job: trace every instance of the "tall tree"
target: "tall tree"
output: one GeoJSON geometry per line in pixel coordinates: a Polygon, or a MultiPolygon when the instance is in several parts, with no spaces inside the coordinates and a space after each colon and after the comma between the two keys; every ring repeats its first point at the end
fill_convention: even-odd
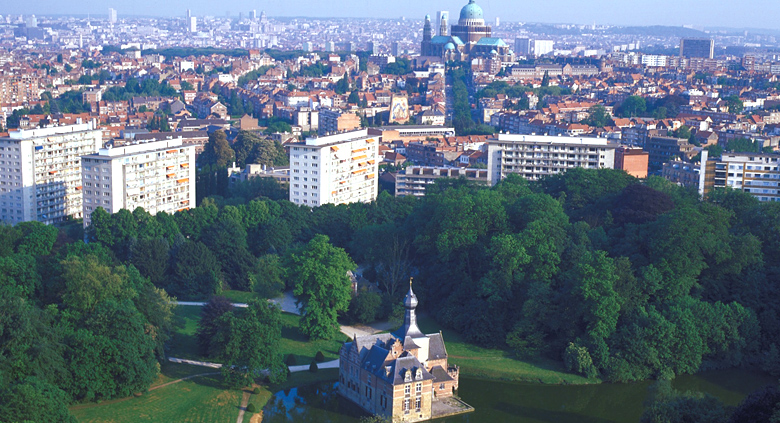
{"type": "Polygon", "coordinates": [[[291,252],[285,259],[285,267],[287,271],[287,278],[294,281],[294,295],[303,312],[301,323],[301,331],[312,339],[329,339],[338,332],[338,314],[347,310],[351,296],[351,282],[346,272],[356,270],[356,265],[343,249],[332,246],[326,235],[316,235],[308,244],[291,252]]]}
{"type": "Polygon", "coordinates": [[[235,153],[228,143],[225,131],[219,130],[213,132],[209,135],[209,139],[204,148],[204,150],[199,157],[199,165],[203,166],[208,165],[215,165],[219,167],[225,167],[232,164],[235,159],[235,153]]]}

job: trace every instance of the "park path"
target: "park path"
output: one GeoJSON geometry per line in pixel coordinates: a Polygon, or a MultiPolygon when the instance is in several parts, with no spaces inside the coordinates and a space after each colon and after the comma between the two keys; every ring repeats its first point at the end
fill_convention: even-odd
{"type": "Polygon", "coordinates": [[[184,381],[199,377],[218,375],[222,374],[218,372],[211,372],[209,373],[203,373],[189,376],[176,380],[172,381],[156,386],[150,388],[149,391],[153,391],[164,387],[184,381]]]}
{"type": "Polygon", "coordinates": [[[239,408],[239,412],[236,423],[243,423],[244,415],[246,411],[251,393],[244,390],[243,393],[241,403],[239,408]]]}

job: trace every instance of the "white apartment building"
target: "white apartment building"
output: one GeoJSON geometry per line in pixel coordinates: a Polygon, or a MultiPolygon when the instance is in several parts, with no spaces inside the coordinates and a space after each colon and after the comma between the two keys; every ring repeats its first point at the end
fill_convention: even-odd
{"type": "Polygon", "coordinates": [[[511,173],[516,173],[530,180],[537,180],[549,175],[563,173],[568,169],[580,167],[589,169],[608,168],[614,168],[616,144],[609,144],[608,139],[579,137],[547,136],[506,134],[499,134],[498,138],[488,140],[488,168],[491,185],[495,185],[511,173]]]}
{"type": "Polygon", "coordinates": [[[182,138],[134,144],[120,147],[100,149],[97,153],[82,157],[82,173],[84,200],[83,206],[84,226],[89,226],[91,213],[100,206],[110,213],[115,213],[122,209],[132,210],[141,207],[152,215],[164,211],[170,214],[196,206],[196,190],[195,145],[183,144],[182,138]]]}
{"type": "Polygon", "coordinates": [[[368,134],[368,130],[363,129],[327,136],[310,138],[290,146],[290,201],[298,205],[316,207],[325,204],[342,204],[358,202],[370,202],[376,199],[378,192],[378,139],[368,134]]]}
{"type": "Polygon", "coordinates": [[[773,201],[780,201],[780,171],[778,161],[780,154],[724,153],[720,159],[715,162],[714,186],[740,189],[755,196],[759,200],[764,202],[773,201]]]}
{"type": "Polygon", "coordinates": [[[39,221],[46,224],[52,224],[62,221],[67,217],[82,218],[81,156],[95,152],[102,146],[102,131],[96,128],[95,122],[81,124],[13,131],[5,138],[0,138],[0,221],[10,224],[14,224],[25,221],[39,221]]]}

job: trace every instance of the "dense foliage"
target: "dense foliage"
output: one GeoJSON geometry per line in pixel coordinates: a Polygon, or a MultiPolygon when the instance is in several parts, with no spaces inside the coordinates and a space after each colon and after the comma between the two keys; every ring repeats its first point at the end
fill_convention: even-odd
{"type": "Polygon", "coordinates": [[[63,231],[36,222],[20,223],[14,227],[0,226],[0,349],[0,421],[73,421],[65,406],[74,401],[97,400],[125,397],[148,388],[159,372],[158,360],[163,357],[163,348],[170,332],[172,308],[168,294],[157,288],[134,267],[121,265],[110,250],[101,245],[70,241],[63,231]]]}
{"type": "MultiPolygon", "coordinates": [[[[219,206],[210,198],[194,210],[152,217],[142,211],[95,215],[89,237],[110,248],[116,256],[175,295],[207,298],[223,287],[278,293],[283,281],[303,299],[313,274],[334,279],[352,266],[350,257],[330,262],[324,258],[340,248],[366,267],[365,275],[379,282],[386,303],[396,303],[404,292],[399,287],[414,274],[421,305],[472,343],[509,349],[519,357],[540,355],[563,361],[572,371],[613,381],[624,381],[673,376],[703,369],[757,364],[772,372],[778,371],[771,357],[779,357],[780,322],[778,290],[779,265],[768,258],[780,255],[780,204],[760,204],[752,196],[736,191],[715,191],[702,202],[695,193],[653,177],[642,183],[620,171],[575,169],[534,184],[513,176],[492,188],[477,188],[459,180],[435,184],[424,199],[394,198],[382,193],[375,203],[302,208],[283,200],[257,199],[243,204],[219,206]],[[199,259],[188,258],[184,245],[203,245],[188,249],[222,265],[194,272],[205,275],[197,287],[186,284],[184,276],[175,277],[175,262],[197,263],[199,259]],[[134,243],[155,241],[159,255],[132,254],[134,243]]],[[[352,318],[372,318],[361,302],[353,303],[352,318]]],[[[310,300],[338,302],[336,310],[345,310],[339,296],[310,300]]]]}

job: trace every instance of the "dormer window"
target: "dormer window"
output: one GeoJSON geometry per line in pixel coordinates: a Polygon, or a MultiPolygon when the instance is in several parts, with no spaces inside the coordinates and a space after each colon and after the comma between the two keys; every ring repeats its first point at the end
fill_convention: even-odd
{"type": "Polygon", "coordinates": [[[423,376],[422,373],[421,369],[417,369],[416,374],[416,378],[417,380],[421,380],[423,376]]]}
{"type": "Polygon", "coordinates": [[[412,374],[410,370],[407,370],[405,373],[405,382],[410,382],[412,379],[412,374]]]}

